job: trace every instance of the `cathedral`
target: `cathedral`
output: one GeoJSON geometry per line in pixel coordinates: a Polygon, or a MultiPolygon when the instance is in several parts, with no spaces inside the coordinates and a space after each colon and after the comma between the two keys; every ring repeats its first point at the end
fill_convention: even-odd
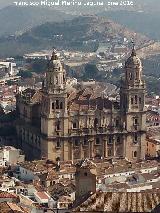
{"type": "Polygon", "coordinates": [[[28,159],[40,159],[44,158],[54,160],[60,160],[64,161],[88,158],[99,158],[103,159],[120,158],[124,158],[130,161],[137,161],[145,159],[146,129],[146,119],[145,102],[146,88],[145,83],[142,79],[142,67],[141,60],[137,57],[135,49],[133,47],[131,55],[126,61],[124,66],[125,76],[121,81],[120,96],[120,101],[114,101],[107,98],[93,89],[92,92],[87,88],[71,93],[68,92],[66,86],[66,72],[55,51],[54,51],[48,64],[48,68],[46,72],[46,78],[42,85],[42,89],[37,91],[32,89],[28,89],[17,94],[16,99],[17,121],[16,119],[17,142],[19,147],[24,150],[28,159]]]}

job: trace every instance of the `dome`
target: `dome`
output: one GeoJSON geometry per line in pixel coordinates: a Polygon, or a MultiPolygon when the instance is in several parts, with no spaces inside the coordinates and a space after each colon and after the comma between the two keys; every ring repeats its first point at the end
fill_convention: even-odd
{"type": "Polygon", "coordinates": [[[136,52],[134,48],[133,49],[131,55],[127,60],[125,63],[125,67],[141,67],[142,65],[141,61],[137,55],[136,56],[136,52]]]}

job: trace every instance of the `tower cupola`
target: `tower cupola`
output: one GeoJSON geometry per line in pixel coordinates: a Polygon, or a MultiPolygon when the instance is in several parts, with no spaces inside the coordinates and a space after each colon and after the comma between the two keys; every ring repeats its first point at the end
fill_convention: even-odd
{"type": "Polygon", "coordinates": [[[125,79],[126,83],[130,86],[132,86],[136,83],[137,85],[137,83],[141,83],[142,79],[142,64],[140,59],[137,55],[136,52],[135,47],[134,45],[131,53],[131,56],[126,60],[125,65],[125,79]]]}
{"type": "Polygon", "coordinates": [[[46,88],[49,93],[60,93],[64,92],[64,91],[66,87],[66,73],[60,60],[59,59],[55,49],[54,49],[50,60],[48,65],[48,69],[46,73],[46,88]]]}

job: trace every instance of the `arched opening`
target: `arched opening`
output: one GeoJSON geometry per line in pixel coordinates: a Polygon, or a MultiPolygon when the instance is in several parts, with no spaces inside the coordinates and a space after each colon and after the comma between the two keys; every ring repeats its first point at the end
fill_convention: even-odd
{"type": "Polygon", "coordinates": [[[115,123],[115,127],[118,127],[119,125],[119,118],[116,118],[115,123]]]}
{"type": "Polygon", "coordinates": [[[132,97],[131,100],[131,104],[135,103],[134,102],[132,97]]]}
{"type": "Polygon", "coordinates": [[[75,147],[79,146],[79,142],[78,139],[75,139],[74,143],[75,147]]]}
{"type": "Polygon", "coordinates": [[[63,102],[60,102],[60,109],[63,109],[63,102]]]}
{"type": "Polygon", "coordinates": [[[120,143],[120,136],[117,136],[117,143],[120,143]]]}
{"type": "Polygon", "coordinates": [[[135,104],[137,104],[137,99],[138,101],[137,95],[135,95],[135,104]]]}
{"type": "Polygon", "coordinates": [[[78,125],[76,121],[74,121],[72,125],[73,129],[79,128],[78,127],[78,125]]]}
{"type": "Polygon", "coordinates": [[[58,139],[56,146],[58,148],[62,147],[61,146],[61,144],[59,140],[58,139]]]}
{"type": "Polygon", "coordinates": [[[60,121],[58,121],[56,126],[56,130],[60,130],[61,129],[60,125],[60,121]]]}
{"type": "Polygon", "coordinates": [[[95,129],[98,125],[98,119],[96,117],[94,120],[94,127],[95,129]]]}
{"type": "Polygon", "coordinates": [[[52,111],[54,108],[54,101],[52,104],[52,111]]]}
{"type": "Polygon", "coordinates": [[[132,73],[129,73],[129,80],[132,80],[132,73]]]}
{"type": "Polygon", "coordinates": [[[56,100],[56,109],[59,109],[59,100],[56,100]]]}
{"type": "Polygon", "coordinates": [[[134,157],[137,157],[137,151],[134,151],[134,157]]]}
{"type": "Polygon", "coordinates": [[[98,138],[96,138],[96,145],[99,145],[100,143],[100,139],[98,138]]]}

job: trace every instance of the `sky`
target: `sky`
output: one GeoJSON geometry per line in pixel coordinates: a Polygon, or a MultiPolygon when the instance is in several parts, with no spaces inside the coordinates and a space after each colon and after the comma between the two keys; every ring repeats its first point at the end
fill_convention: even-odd
{"type": "MultiPolygon", "coordinates": [[[[138,4],[136,5],[143,4],[148,5],[148,7],[151,7],[157,9],[157,7],[160,8],[160,0],[132,0],[133,1],[135,5],[138,4]]],[[[11,4],[14,5],[16,5],[12,2],[26,2],[24,1],[29,2],[40,2],[43,0],[0,0],[0,8],[2,8],[11,4]]],[[[88,1],[93,2],[101,1],[106,2],[111,2],[122,1],[120,0],[66,0],[69,1],[80,1],[84,2],[88,1]]],[[[58,1],[56,0],[47,0],[45,1],[51,2],[58,1]]],[[[132,1],[130,0],[128,0],[128,1],[132,1]]],[[[126,0],[121,0],[124,1],[126,0]]],[[[61,1],[63,0],[59,0],[61,1]]]]}

